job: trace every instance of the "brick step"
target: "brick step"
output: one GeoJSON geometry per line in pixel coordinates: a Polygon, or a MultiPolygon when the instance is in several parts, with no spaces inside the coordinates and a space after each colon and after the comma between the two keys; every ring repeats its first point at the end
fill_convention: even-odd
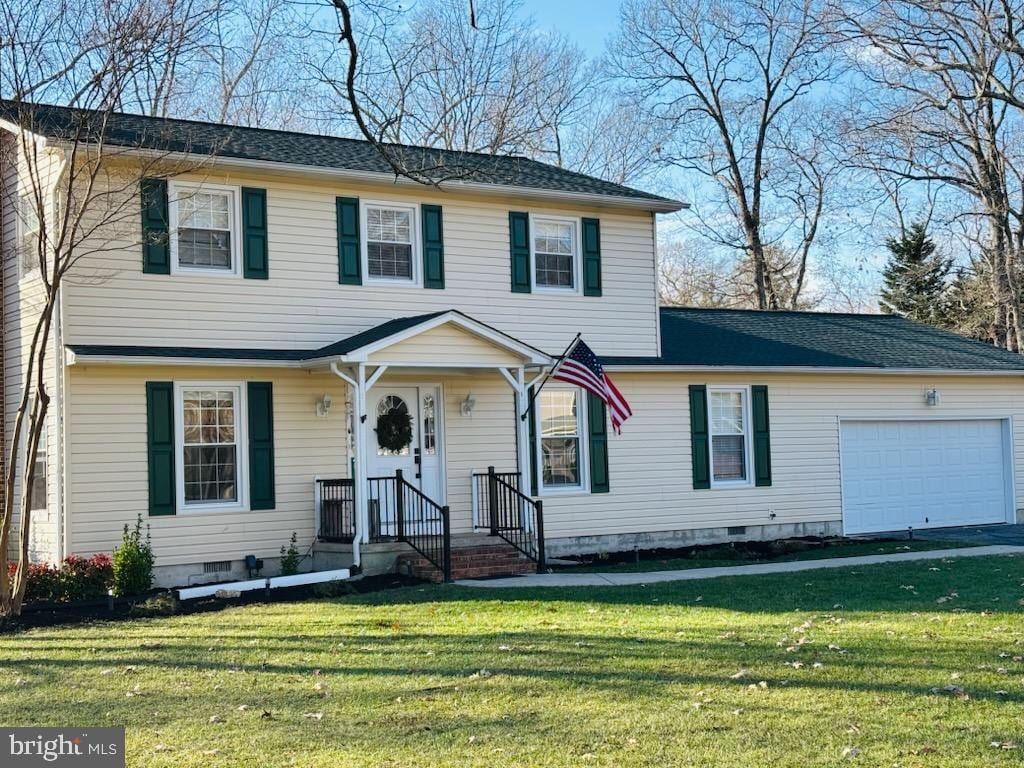
{"type": "MultiPolygon", "coordinates": [[[[452,579],[465,579],[488,578],[526,574],[535,572],[536,564],[526,560],[522,560],[517,563],[506,564],[499,567],[474,567],[457,569],[453,567],[452,579]]],[[[409,575],[426,580],[436,582],[442,581],[443,575],[438,568],[412,568],[409,575]]]]}
{"type": "MultiPolygon", "coordinates": [[[[451,559],[452,569],[471,567],[501,567],[507,565],[512,565],[525,560],[518,555],[508,555],[510,556],[477,558],[451,559]]],[[[413,559],[399,559],[398,564],[404,568],[417,568],[432,567],[432,563],[423,557],[413,559]]]]}
{"type": "MultiPolygon", "coordinates": [[[[536,564],[522,556],[516,549],[506,544],[497,544],[462,548],[451,551],[452,577],[456,579],[467,579],[515,575],[535,572],[536,564]]],[[[417,553],[402,554],[397,561],[398,570],[426,580],[438,582],[443,579],[443,574],[427,559],[417,553]]]]}

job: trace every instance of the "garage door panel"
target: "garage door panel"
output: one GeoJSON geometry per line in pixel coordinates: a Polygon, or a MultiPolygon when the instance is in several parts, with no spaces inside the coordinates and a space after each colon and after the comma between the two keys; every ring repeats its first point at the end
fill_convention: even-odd
{"type": "Polygon", "coordinates": [[[955,525],[1004,522],[1008,503],[1008,463],[1003,437],[1003,422],[999,420],[934,420],[930,421],[886,421],[842,422],[841,433],[844,528],[849,533],[955,525]]]}

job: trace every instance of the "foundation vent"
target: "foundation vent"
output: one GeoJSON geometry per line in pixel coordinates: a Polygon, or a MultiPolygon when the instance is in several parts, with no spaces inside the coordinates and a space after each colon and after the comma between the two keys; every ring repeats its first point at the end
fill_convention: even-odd
{"type": "Polygon", "coordinates": [[[203,570],[204,574],[223,573],[230,572],[232,568],[231,561],[211,561],[203,563],[203,570]]]}
{"type": "Polygon", "coordinates": [[[741,535],[746,534],[747,531],[746,526],[731,526],[727,528],[728,535],[741,535]]]}

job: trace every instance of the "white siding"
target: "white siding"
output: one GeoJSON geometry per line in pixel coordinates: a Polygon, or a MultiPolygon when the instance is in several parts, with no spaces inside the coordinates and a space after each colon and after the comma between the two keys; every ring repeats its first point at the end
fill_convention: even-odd
{"type": "Polygon", "coordinates": [[[656,354],[656,299],[653,219],[651,213],[591,208],[569,208],[532,204],[521,199],[483,199],[425,188],[363,187],[330,184],[314,179],[233,175],[228,177],[209,177],[209,181],[267,188],[270,279],[265,281],[215,276],[142,274],[137,216],[128,217],[115,237],[118,247],[87,259],[66,294],[66,343],[184,345],[308,348],[330,343],[392,318],[455,308],[547,351],[558,352],[581,328],[598,354],[656,354]],[[335,196],[420,203],[440,203],[443,207],[446,289],[440,290],[377,284],[338,285],[335,196]],[[550,293],[521,294],[510,291],[509,210],[601,218],[603,297],[550,293]]]}
{"type": "Polygon", "coordinates": [[[421,364],[430,363],[443,367],[447,365],[462,364],[501,366],[517,366],[523,364],[521,358],[485,340],[451,324],[445,324],[389,346],[370,356],[370,360],[375,362],[398,363],[405,362],[421,364]]]}
{"type": "MultiPolygon", "coordinates": [[[[4,454],[9,455],[17,410],[25,385],[25,374],[30,355],[32,339],[45,301],[44,287],[37,275],[20,276],[18,231],[16,206],[20,195],[32,191],[32,178],[25,163],[16,164],[9,162],[11,156],[2,151],[5,158],[2,189],[9,192],[0,201],[0,229],[3,235],[3,282],[4,428],[4,454]]],[[[53,561],[59,558],[59,517],[57,507],[58,426],[57,371],[56,327],[52,327],[43,374],[46,388],[52,398],[47,415],[47,511],[34,513],[30,533],[30,557],[38,561],[53,561]]],[[[52,204],[52,190],[57,181],[61,157],[43,152],[39,154],[36,178],[44,190],[43,199],[52,204]]],[[[18,458],[14,498],[14,530],[17,530],[21,495],[21,475],[24,465],[24,439],[21,440],[22,453],[18,458]]],[[[8,147],[20,156],[21,151],[14,138],[4,134],[8,147]]],[[[52,229],[53,206],[48,203],[45,215],[52,229]]]]}
{"type": "Polygon", "coordinates": [[[824,375],[757,376],[615,373],[614,380],[630,402],[634,415],[624,426],[622,436],[609,435],[610,494],[550,495],[544,499],[547,538],[692,529],[727,526],[780,524],[842,520],[839,457],[839,418],[888,418],[1013,417],[1016,492],[1019,505],[1024,496],[1024,378],[1000,378],[824,375]],[[770,407],[772,487],[692,489],[688,384],[767,384],[770,407]],[[941,406],[929,408],[924,403],[924,390],[936,386],[941,394],[941,406]]]}

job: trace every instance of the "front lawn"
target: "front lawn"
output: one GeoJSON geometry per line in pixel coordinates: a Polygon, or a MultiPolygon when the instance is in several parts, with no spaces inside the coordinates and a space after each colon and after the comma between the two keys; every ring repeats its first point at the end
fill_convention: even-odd
{"type": "Polygon", "coordinates": [[[328,767],[559,766],[1020,766],[1024,753],[1024,557],[987,557],[931,561],[629,588],[501,590],[446,586],[415,587],[339,599],[240,607],[216,613],[0,635],[0,707],[5,725],[128,725],[128,766],[328,767]]]}
{"type": "Polygon", "coordinates": [[[727,544],[696,547],[683,550],[641,550],[639,559],[629,552],[605,556],[596,555],[582,558],[579,565],[558,566],[556,570],[566,570],[574,573],[595,572],[643,572],[746,565],[773,562],[782,562],[888,554],[905,552],[963,548],[979,545],[973,543],[956,541],[910,540],[891,541],[842,539],[815,541],[795,540],[772,542],[749,542],[731,546],[727,544]]]}

